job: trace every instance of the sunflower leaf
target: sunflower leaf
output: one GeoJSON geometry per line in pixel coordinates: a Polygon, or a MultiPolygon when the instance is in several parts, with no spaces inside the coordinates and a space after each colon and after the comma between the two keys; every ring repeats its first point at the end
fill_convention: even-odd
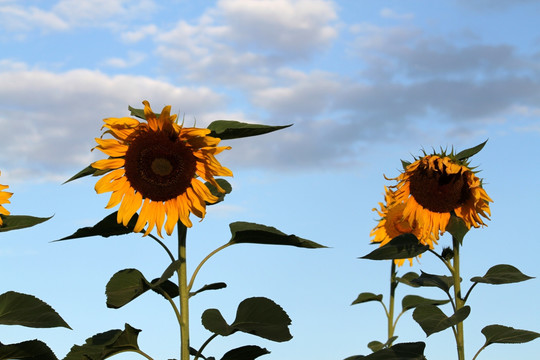
{"type": "Polygon", "coordinates": [[[278,342],[288,341],[292,338],[288,327],[291,323],[289,316],[281,307],[271,300],[263,297],[252,297],[244,300],[239,304],[234,322],[229,326],[218,309],[209,309],[204,312],[202,316],[202,324],[208,330],[216,334],[227,336],[239,331],[255,335],[270,340],[278,342]]]}
{"type": "Polygon", "coordinates": [[[401,283],[405,284],[412,287],[418,287],[421,286],[417,284],[412,281],[420,276],[417,273],[413,272],[409,272],[400,277],[396,277],[396,280],[401,283]]]}
{"type": "Polygon", "coordinates": [[[519,270],[512,265],[500,264],[492,267],[488,270],[484,276],[480,277],[479,276],[471,278],[471,281],[477,283],[496,284],[494,285],[503,284],[514,283],[528,280],[534,278],[524,274],[519,270]]]}
{"type": "Polygon", "coordinates": [[[408,233],[397,236],[391,240],[391,241],[368,254],[362,257],[362,259],[379,260],[406,259],[415,257],[429,250],[429,246],[421,244],[415,235],[408,233]]]}
{"type": "Polygon", "coordinates": [[[448,223],[446,230],[447,231],[454,237],[459,240],[460,245],[462,245],[464,237],[469,230],[469,229],[464,221],[460,218],[453,214],[452,214],[448,223]]]}
{"type": "Polygon", "coordinates": [[[381,302],[383,298],[383,295],[381,294],[376,295],[376,294],[368,292],[360,293],[357,297],[351,304],[352,305],[368,302],[373,301],[377,301],[381,302]]]}
{"type": "Polygon", "coordinates": [[[401,343],[393,345],[389,348],[385,348],[366,356],[358,355],[346,358],[345,360],[425,360],[423,353],[425,349],[425,343],[421,342],[417,342],[413,343],[401,343]]]}
{"type": "Polygon", "coordinates": [[[91,360],[102,360],[122,352],[131,351],[138,351],[139,349],[137,342],[138,335],[141,330],[133,328],[129,324],[125,324],[125,329],[121,330],[117,329],[97,334],[87,339],[84,345],[74,345],[63,360],[78,360],[82,359],[91,360]]]}
{"type": "Polygon", "coordinates": [[[406,295],[402,300],[402,311],[406,311],[419,306],[428,304],[435,305],[442,305],[447,303],[451,300],[436,300],[432,299],[424,298],[420,296],[412,295],[406,295]]]}
{"type": "Polygon", "coordinates": [[[467,318],[470,313],[470,306],[465,306],[457,311],[452,316],[448,317],[436,306],[428,304],[428,305],[417,306],[413,313],[413,319],[419,324],[426,334],[427,337],[435,333],[442,331],[463,321],[467,318]]]}
{"type": "Polygon", "coordinates": [[[249,346],[244,346],[231,350],[224,354],[221,360],[253,360],[259,357],[271,353],[266,349],[258,346],[252,345],[247,345],[249,346]]]}
{"type": "Polygon", "coordinates": [[[130,220],[127,227],[117,222],[117,211],[107,216],[95,225],[91,227],[84,227],[79,229],[73,234],[63,238],[52,241],[54,242],[86,237],[97,236],[107,237],[127,234],[132,233],[138,218],[138,214],[134,214],[130,220]]]}
{"type": "MultiPolygon", "coordinates": [[[[130,106],[128,106],[128,110],[130,111],[130,115],[133,116],[137,117],[141,119],[146,120],[145,114],[144,113],[144,109],[137,109],[130,106]]],[[[154,114],[159,118],[160,114],[156,114],[158,113],[154,114]]]]}
{"type": "Polygon", "coordinates": [[[146,279],[141,272],[135,269],[124,269],[114,274],[106,285],[106,291],[105,291],[107,299],[106,301],[107,307],[116,309],[122,307],[147,291],[151,288],[151,284],[146,279]]]}
{"type": "Polygon", "coordinates": [[[58,360],[58,359],[53,352],[44,342],[37,340],[31,340],[13,344],[4,344],[0,343],[0,360],[16,359],[25,360],[58,360]]]}
{"type": "Polygon", "coordinates": [[[222,189],[225,190],[225,193],[221,193],[214,185],[209,182],[205,182],[205,186],[210,190],[211,194],[217,197],[219,199],[215,202],[211,203],[207,203],[207,205],[213,205],[223,201],[226,195],[232,192],[232,186],[227,180],[219,178],[221,179],[216,179],[217,182],[222,189]]]}
{"type": "Polygon", "coordinates": [[[462,151],[455,155],[456,158],[461,161],[465,160],[473,156],[482,150],[488,140],[487,140],[482,143],[478,145],[468,149],[462,151]]]}
{"type": "Polygon", "coordinates": [[[0,232],[10,231],[24,228],[31,227],[44,222],[52,218],[53,217],[36,217],[24,215],[0,215],[3,223],[0,227],[0,232]]]}
{"type": "Polygon", "coordinates": [[[219,282],[217,283],[207,284],[202,287],[196,291],[190,293],[190,296],[193,296],[199,293],[210,290],[217,290],[222,289],[227,287],[227,285],[223,282],[219,282]]]}
{"type": "Polygon", "coordinates": [[[276,229],[276,228],[254,223],[244,222],[234,222],[229,225],[232,235],[232,237],[228,244],[250,243],[255,244],[280,245],[285,245],[306,248],[324,248],[326,247],[315,242],[298,237],[295,235],[288,235],[276,229]]]}
{"type": "Polygon", "coordinates": [[[449,276],[439,275],[435,275],[427,273],[421,271],[421,275],[417,278],[410,281],[418,285],[418,286],[431,287],[437,287],[441,289],[447,293],[454,283],[453,277],[449,276]]]}
{"type": "Polygon", "coordinates": [[[259,124],[252,124],[229,120],[215,120],[207,128],[211,130],[210,136],[219,138],[223,140],[227,140],[261,135],[282,129],[292,126],[292,124],[280,126],[271,126],[259,124]]]}
{"type": "Polygon", "coordinates": [[[41,328],[64,327],[71,329],[70,327],[51,306],[39,299],[31,295],[9,291],[0,295],[0,324],[5,325],[17,325],[36,328],[41,328]]]}
{"type": "Polygon", "coordinates": [[[486,337],[486,342],[484,346],[487,346],[494,343],[502,343],[511,344],[524,343],[535,340],[536,338],[540,337],[540,334],[536,332],[526,330],[514,329],[515,328],[499,325],[490,325],[485,327],[481,330],[482,334],[486,337]]]}
{"type": "Polygon", "coordinates": [[[391,347],[393,342],[399,337],[397,336],[393,336],[390,338],[384,343],[377,341],[372,341],[366,346],[374,352],[376,352],[388,347],[391,347]]]}

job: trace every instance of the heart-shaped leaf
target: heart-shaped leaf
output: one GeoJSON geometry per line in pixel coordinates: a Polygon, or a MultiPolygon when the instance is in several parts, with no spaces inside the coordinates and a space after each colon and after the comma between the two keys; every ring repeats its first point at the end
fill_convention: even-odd
{"type": "Polygon", "coordinates": [[[112,308],[120,308],[139,296],[151,288],[151,285],[139,270],[135,269],[124,269],[114,274],[106,285],[107,307],[112,308]]]}
{"type": "Polygon", "coordinates": [[[540,336],[540,334],[536,332],[526,330],[514,329],[515,328],[499,325],[490,325],[485,327],[481,330],[482,334],[486,337],[486,341],[485,346],[495,343],[503,343],[510,344],[525,343],[534,340],[540,336]]]}
{"type": "Polygon", "coordinates": [[[465,306],[457,311],[452,316],[448,317],[435,305],[423,305],[416,308],[413,313],[413,318],[423,329],[427,336],[442,331],[463,321],[467,318],[470,312],[470,306],[465,306]]]}
{"type": "Polygon", "coordinates": [[[0,360],[16,359],[19,360],[58,360],[53,352],[46,344],[41,341],[37,340],[32,340],[26,341],[20,343],[3,345],[5,344],[0,343],[0,360]]]}
{"type": "Polygon", "coordinates": [[[377,301],[381,302],[383,298],[383,294],[379,294],[377,295],[369,292],[366,292],[359,294],[357,298],[353,301],[351,305],[352,305],[373,301],[377,301]]]}
{"type": "Polygon", "coordinates": [[[33,296],[12,291],[8,291],[0,296],[0,324],[7,325],[19,325],[28,327],[39,328],[65,327],[71,329],[69,326],[51,306],[39,299],[33,296]]]}
{"type": "Polygon", "coordinates": [[[475,277],[471,278],[472,282],[492,284],[503,284],[514,283],[523,281],[528,280],[534,278],[524,274],[519,270],[512,265],[500,264],[492,267],[488,270],[484,276],[480,277],[475,277]]]}

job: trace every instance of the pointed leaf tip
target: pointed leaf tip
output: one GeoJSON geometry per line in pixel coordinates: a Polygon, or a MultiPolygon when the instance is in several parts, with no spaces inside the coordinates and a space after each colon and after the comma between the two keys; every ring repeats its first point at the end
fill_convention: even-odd
{"type": "Polygon", "coordinates": [[[273,245],[285,245],[312,249],[315,248],[326,248],[324,246],[312,241],[298,237],[295,235],[288,235],[276,229],[276,228],[249,222],[234,222],[229,225],[232,235],[232,237],[229,243],[232,244],[247,243],[273,245]]]}

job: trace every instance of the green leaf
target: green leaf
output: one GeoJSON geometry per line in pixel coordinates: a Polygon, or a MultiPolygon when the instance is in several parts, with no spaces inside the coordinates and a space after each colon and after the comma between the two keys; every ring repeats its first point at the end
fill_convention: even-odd
{"type": "Polygon", "coordinates": [[[153,280],[152,280],[150,285],[152,290],[153,291],[162,296],[166,299],[168,300],[166,296],[163,294],[167,294],[171,299],[173,299],[180,295],[179,294],[179,288],[176,284],[169,280],[163,281],[165,282],[160,282],[159,279],[155,279],[153,280]]]}
{"type": "Polygon", "coordinates": [[[141,272],[135,269],[124,269],[114,274],[106,285],[107,307],[112,308],[120,308],[139,296],[151,288],[150,284],[142,274],[141,272]]]}
{"type": "Polygon", "coordinates": [[[528,280],[534,278],[524,274],[519,270],[512,265],[500,264],[501,265],[496,265],[490,268],[483,277],[479,277],[479,276],[471,278],[472,283],[473,282],[491,284],[503,284],[514,283],[523,281],[528,280]]]}
{"type": "Polygon", "coordinates": [[[221,289],[226,288],[227,285],[226,284],[222,282],[218,282],[218,283],[207,284],[198,290],[190,293],[190,296],[193,296],[199,293],[210,290],[217,290],[221,289]]]}
{"type": "Polygon", "coordinates": [[[366,356],[358,355],[350,357],[344,360],[426,360],[423,354],[425,347],[425,343],[421,342],[417,342],[413,343],[404,343],[396,344],[392,347],[383,349],[366,356]]]}
{"type": "Polygon", "coordinates": [[[422,296],[410,295],[406,295],[402,300],[402,311],[406,311],[419,306],[424,305],[441,305],[446,304],[451,300],[436,300],[420,297],[422,296]]]}
{"type": "Polygon", "coordinates": [[[107,237],[128,234],[133,232],[136,223],[138,218],[138,214],[134,214],[130,220],[127,227],[117,222],[117,211],[107,216],[95,225],[91,227],[86,227],[78,229],[75,233],[66,237],[53,241],[53,242],[86,237],[97,236],[107,237]]]}
{"type": "Polygon", "coordinates": [[[32,340],[26,341],[20,343],[3,345],[5,344],[0,343],[0,360],[16,359],[25,360],[58,360],[53,352],[46,344],[41,341],[37,340],[32,340]]]}
{"type": "Polygon", "coordinates": [[[224,354],[221,360],[253,360],[263,355],[271,353],[266,349],[258,346],[252,345],[247,345],[249,346],[244,346],[231,350],[224,354]]]}
{"type": "Polygon", "coordinates": [[[14,230],[31,227],[44,222],[52,218],[53,217],[37,217],[22,215],[0,215],[3,223],[0,227],[0,232],[2,232],[14,230]]]}
{"type": "Polygon", "coordinates": [[[536,332],[526,330],[514,329],[515,328],[499,325],[490,325],[485,327],[481,330],[482,334],[486,337],[486,342],[484,346],[487,346],[494,343],[500,343],[511,344],[524,343],[532,341],[539,337],[540,337],[540,334],[536,332]]]}
{"type": "Polygon", "coordinates": [[[353,301],[351,305],[352,305],[373,301],[377,301],[381,302],[383,298],[383,294],[379,294],[377,295],[369,292],[366,292],[359,294],[357,298],[353,301]]]}
{"type": "Polygon", "coordinates": [[[290,318],[281,307],[271,300],[263,297],[255,297],[246,299],[239,304],[234,322],[229,326],[218,309],[209,309],[204,312],[202,316],[202,323],[205,328],[212,332],[223,336],[227,336],[237,331],[248,333],[254,335],[270,340],[278,342],[289,341],[292,337],[288,328],[291,323],[290,318]]]}
{"type": "Polygon", "coordinates": [[[377,341],[371,341],[367,346],[374,352],[376,352],[388,347],[391,347],[392,343],[399,337],[397,336],[393,336],[390,338],[384,343],[377,341]]]}
{"type": "Polygon", "coordinates": [[[225,190],[225,193],[220,193],[214,185],[209,182],[205,182],[205,186],[209,189],[212,194],[218,198],[219,199],[215,202],[211,203],[207,203],[207,205],[213,205],[223,201],[226,195],[232,192],[232,186],[227,180],[219,178],[221,179],[216,179],[216,181],[223,190],[225,190]]]}
{"type": "Polygon", "coordinates": [[[462,219],[453,214],[452,214],[446,229],[453,237],[457,238],[460,244],[464,243],[463,242],[463,239],[466,234],[469,230],[469,229],[465,223],[462,219]]]}
{"type": "Polygon", "coordinates": [[[203,312],[201,317],[201,321],[203,326],[208,330],[212,332],[223,336],[227,336],[234,333],[234,329],[231,328],[223,317],[219,310],[215,309],[208,309],[203,312]]]}
{"type": "Polygon", "coordinates": [[[462,151],[455,155],[456,158],[461,161],[465,160],[473,156],[482,150],[488,140],[486,140],[486,141],[478,145],[468,149],[462,151]]]}
{"type": "Polygon", "coordinates": [[[405,259],[415,257],[429,250],[429,246],[421,244],[414,234],[402,234],[392,239],[391,241],[368,254],[362,257],[363,259],[378,260],[405,259]]]}
{"type": "Polygon", "coordinates": [[[411,280],[411,282],[417,284],[418,286],[431,287],[437,287],[441,289],[447,293],[452,286],[454,282],[453,277],[449,276],[435,275],[427,273],[421,271],[421,276],[415,279],[411,280]]]}
{"type": "Polygon", "coordinates": [[[271,126],[259,124],[252,124],[229,120],[215,120],[208,127],[211,131],[210,136],[219,138],[223,140],[227,140],[261,135],[292,126],[293,124],[281,126],[271,126]]]}
{"type": "Polygon", "coordinates": [[[234,222],[229,225],[232,235],[232,237],[228,244],[250,243],[255,244],[280,245],[285,245],[306,248],[324,248],[326,247],[312,241],[301,238],[294,235],[287,235],[273,227],[247,222],[234,222]]]}
{"type": "Polygon", "coordinates": [[[139,349],[137,342],[138,335],[141,330],[136,329],[125,323],[125,328],[123,331],[118,329],[97,334],[87,339],[85,344],[81,346],[77,345],[73,346],[70,351],[63,360],[80,360],[84,359],[89,360],[102,360],[122,352],[131,351],[138,351],[139,349]]]}
{"type": "Polygon", "coordinates": [[[421,327],[427,336],[442,331],[463,321],[467,318],[470,313],[470,306],[465,306],[454,313],[452,316],[448,317],[435,305],[421,305],[416,308],[413,313],[413,318],[421,327]]]}
{"type": "MultiPolygon", "coordinates": [[[[128,110],[130,111],[130,115],[133,116],[137,117],[141,119],[146,120],[145,114],[144,113],[144,109],[136,109],[130,106],[128,106],[128,110]]],[[[155,114],[157,118],[160,114],[155,114]]]]}
{"type": "Polygon", "coordinates": [[[0,296],[0,324],[7,325],[19,325],[28,327],[39,328],[65,327],[71,329],[70,327],[51,306],[39,299],[33,296],[12,291],[8,291],[0,296]]]}
{"type": "Polygon", "coordinates": [[[396,277],[396,280],[401,283],[405,284],[409,286],[415,287],[419,287],[421,286],[417,284],[412,281],[416,279],[420,276],[417,273],[413,272],[409,272],[400,277],[396,277]]]}
{"type": "Polygon", "coordinates": [[[83,177],[92,175],[97,176],[107,173],[110,170],[101,170],[94,168],[90,165],[80,171],[69,179],[62,184],[64,184],[83,177]]]}
{"type": "Polygon", "coordinates": [[[403,170],[406,170],[409,165],[411,165],[411,162],[405,161],[406,160],[401,160],[401,162],[403,170]]]}

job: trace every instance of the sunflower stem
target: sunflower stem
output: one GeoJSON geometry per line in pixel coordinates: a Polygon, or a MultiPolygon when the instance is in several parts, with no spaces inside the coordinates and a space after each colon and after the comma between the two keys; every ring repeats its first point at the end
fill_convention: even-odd
{"type": "Polygon", "coordinates": [[[394,315],[395,295],[395,291],[397,286],[396,275],[396,266],[394,260],[391,260],[391,264],[390,285],[390,298],[389,302],[388,321],[388,339],[390,339],[393,335],[395,327],[394,326],[394,315]]]}
{"type": "Polygon", "coordinates": [[[226,248],[232,244],[228,243],[219,247],[207,255],[199,264],[193,273],[189,283],[188,286],[188,293],[192,289],[195,279],[199,271],[205,262],[218,252],[226,248]]]}
{"type": "MultiPolygon", "coordinates": [[[[465,301],[461,296],[460,271],[460,244],[458,239],[454,236],[452,236],[453,244],[453,251],[454,255],[453,258],[453,274],[452,272],[454,283],[455,311],[459,311],[460,309],[464,307],[465,301]]],[[[464,347],[464,333],[463,322],[459,322],[456,327],[456,341],[458,356],[458,360],[465,360],[464,347]]]]}
{"type": "Polygon", "coordinates": [[[180,313],[181,317],[180,326],[180,360],[189,360],[189,303],[188,305],[189,297],[189,292],[187,286],[187,274],[186,251],[186,245],[187,227],[179,220],[177,225],[178,235],[178,254],[179,266],[177,270],[179,291],[180,313]]]}

